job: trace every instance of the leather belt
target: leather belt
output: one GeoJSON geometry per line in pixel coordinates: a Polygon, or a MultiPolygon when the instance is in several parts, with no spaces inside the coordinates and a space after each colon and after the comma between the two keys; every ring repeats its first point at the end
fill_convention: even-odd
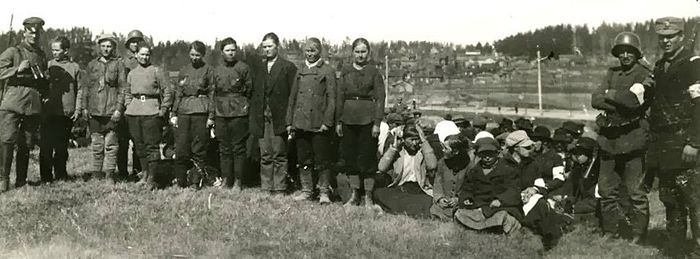
{"type": "Polygon", "coordinates": [[[345,100],[360,100],[373,101],[373,102],[377,100],[373,97],[367,96],[345,96],[345,100]]]}
{"type": "Polygon", "coordinates": [[[144,102],[148,99],[159,99],[160,97],[160,95],[154,94],[149,94],[145,95],[139,94],[132,94],[133,97],[138,99],[143,102],[144,102]]]}

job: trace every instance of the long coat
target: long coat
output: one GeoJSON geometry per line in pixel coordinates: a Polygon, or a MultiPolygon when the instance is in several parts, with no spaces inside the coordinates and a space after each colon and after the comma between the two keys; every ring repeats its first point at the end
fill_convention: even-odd
{"type": "Polygon", "coordinates": [[[314,131],[319,129],[321,125],[325,125],[330,128],[335,124],[334,118],[336,93],[336,84],[335,71],[331,66],[320,61],[315,67],[307,68],[305,65],[297,71],[290,95],[288,109],[287,107],[286,125],[291,125],[297,129],[309,131],[314,131]]]}
{"type": "Polygon", "coordinates": [[[657,61],[654,71],[654,76],[656,83],[650,108],[649,120],[652,138],[648,152],[649,166],[665,169],[680,169],[689,168],[694,165],[682,162],[682,150],[687,143],[695,147],[700,147],[700,97],[692,97],[691,92],[696,93],[700,87],[700,57],[693,56],[692,50],[684,49],[668,62],[664,59],[657,61]]]}
{"type": "Polygon", "coordinates": [[[467,209],[476,209],[481,208],[485,216],[489,217],[501,210],[506,210],[510,215],[522,220],[519,180],[520,176],[520,169],[518,164],[508,157],[501,158],[492,170],[488,175],[484,175],[483,168],[479,165],[472,167],[466,174],[459,197],[459,207],[467,209]],[[497,198],[503,204],[498,208],[491,208],[490,203],[497,198]],[[470,205],[465,204],[466,200],[472,201],[470,205]]]}
{"type": "Polygon", "coordinates": [[[297,68],[293,63],[282,58],[278,57],[268,73],[266,61],[264,60],[254,65],[254,69],[253,86],[249,114],[249,124],[250,134],[259,138],[263,137],[264,127],[264,113],[267,105],[269,106],[272,117],[273,129],[275,134],[279,135],[286,133],[286,116],[290,91],[296,74],[297,68]]]}

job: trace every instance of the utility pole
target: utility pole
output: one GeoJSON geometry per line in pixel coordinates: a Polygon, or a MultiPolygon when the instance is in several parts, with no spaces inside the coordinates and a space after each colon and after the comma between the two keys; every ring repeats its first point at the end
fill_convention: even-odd
{"type": "Polygon", "coordinates": [[[538,97],[538,106],[540,113],[541,115],[543,111],[542,104],[542,91],[541,72],[541,55],[539,45],[537,45],[537,77],[538,97]]]}
{"type": "Polygon", "coordinates": [[[390,42],[389,40],[387,49],[385,53],[385,73],[386,77],[385,82],[385,108],[389,103],[388,101],[389,97],[389,87],[390,89],[389,80],[389,59],[388,57],[390,49],[391,41],[390,42]]]}

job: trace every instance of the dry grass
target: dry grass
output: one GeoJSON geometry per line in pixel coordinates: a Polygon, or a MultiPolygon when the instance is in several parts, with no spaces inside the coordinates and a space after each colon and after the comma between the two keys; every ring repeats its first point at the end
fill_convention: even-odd
{"type": "MultiPolygon", "coordinates": [[[[2,194],[0,198],[0,258],[247,258],[251,257],[300,258],[541,258],[539,239],[526,231],[510,237],[499,235],[474,233],[457,227],[451,223],[413,219],[405,216],[379,215],[359,207],[346,209],[339,205],[321,206],[311,202],[296,203],[289,197],[272,197],[256,189],[247,189],[240,193],[209,188],[199,191],[175,188],[152,192],[133,184],[112,184],[106,181],[64,182],[36,187],[27,187],[2,194]]],[[[591,227],[581,226],[564,238],[559,246],[544,256],[550,258],[657,258],[661,255],[656,248],[634,245],[621,240],[605,239],[591,233],[591,227]]],[[[72,159],[69,166],[70,172],[81,172],[85,166],[87,150],[71,150],[72,159]]],[[[662,209],[657,198],[653,198],[652,226],[657,232],[662,226],[662,209]]]]}

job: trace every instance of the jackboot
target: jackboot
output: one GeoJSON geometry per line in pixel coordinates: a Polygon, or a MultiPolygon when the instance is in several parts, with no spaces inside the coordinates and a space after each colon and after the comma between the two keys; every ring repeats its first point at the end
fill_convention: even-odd
{"type": "Polygon", "coordinates": [[[29,158],[29,151],[27,147],[19,143],[18,146],[16,156],[16,176],[15,187],[19,188],[27,184],[27,178],[29,158]]]}
{"type": "Polygon", "coordinates": [[[227,158],[222,157],[220,160],[220,164],[221,176],[223,181],[222,188],[230,188],[234,182],[234,169],[235,165],[234,161],[230,158],[231,157],[227,158]]]}
{"type": "Polygon", "coordinates": [[[54,158],[49,154],[48,153],[53,151],[41,150],[40,153],[39,160],[40,178],[41,182],[51,182],[53,179],[53,174],[52,172],[53,168],[53,164],[54,158]]]}
{"type": "Polygon", "coordinates": [[[12,161],[13,155],[13,146],[8,144],[2,144],[0,147],[0,192],[3,192],[9,190],[9,176],[11,168],[12,161]]]}

